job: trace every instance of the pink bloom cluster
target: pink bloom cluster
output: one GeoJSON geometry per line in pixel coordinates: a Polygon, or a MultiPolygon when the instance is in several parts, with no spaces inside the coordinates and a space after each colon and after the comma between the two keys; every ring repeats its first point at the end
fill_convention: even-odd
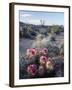
{"type": "Polygon", "coordinates": [[[44,48],[41,50],[43,54],[47,54],[48,50],[47,48],[44,48]]]}
{"type": "Polygon", "coordinates": [[[27,57],[31,58],[36,55],[36,51],[37,53],[36,49],[32,48],[31,49],[27,49],[26,53],[27,57]]]}
{"type": "Polygon", "coordinates": [[[36,54],[36,50],[34,49],[27,49],[27,55],[31,53],[31,54],[35,55],[36,54]]]}
{"type": "Polygon", "coordinates": [[[48,60],[49,59],[45,56],[41,56],[40,59],[40,63],[41,65],[45,65],[48,60]]]}
{"type": "MultiPolygon", "coordinates": [[[[42,74],[44,70],[43,68],[52,69],[52,67],[53,69],[52,64],[48,58],[47,53],[48,53],[48,49],[46,48],[39,49],[31,48],[32,49],[27,49],[26,54],[29,59],[32,59],[32,57],[37,56],[39,57],[39,61],[38,59],[39,65],[42,67],[38,69],[41,70],[39,69],[43,69],[42,73],[41,71],[42,74]]],[[[37,65],[35,64],[30,64],[29,66],[28,64],[27,71],[28,75],[32,76],[32,77],[36,75],[38,70],[37,69],[37,65]]]]}
{"type": "Polygon", "coordinates": [[[27,71],[29,75],[35,76],[37,72],[37,66],[34,64],[32,64],[27,67],[27,71]]]}
{"type": "Polygon", "coordinates": [[[31,58],[36,55],[41,54],[46,55],[48,51],[48,49],[46,48],[41,49],[29,48],[31,49],[27,49],[26,53],[27,57],[30,57],[31,58]]]}

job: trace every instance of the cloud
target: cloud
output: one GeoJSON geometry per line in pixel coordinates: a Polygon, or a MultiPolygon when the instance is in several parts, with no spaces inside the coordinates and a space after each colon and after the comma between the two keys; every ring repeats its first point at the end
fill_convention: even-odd
{"type": "Polygon", "coordinates": [[[20,17],[29,17],[33,15],[30,14],[21,14],[20,17]]]}

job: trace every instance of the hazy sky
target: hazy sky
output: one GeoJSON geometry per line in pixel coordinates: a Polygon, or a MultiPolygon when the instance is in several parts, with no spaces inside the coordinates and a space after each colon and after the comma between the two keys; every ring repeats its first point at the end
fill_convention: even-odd
{"type": "Polygon", "coordinates": [[[45,25],[64,25],[64,13],[62,12],[46,12],[32,11],[28,11],[20,10],[19,13],[19,21],[26,23],[38,25],[41,24],[40,21],[40,20],[44,20],[45,21],[45,25]]]}

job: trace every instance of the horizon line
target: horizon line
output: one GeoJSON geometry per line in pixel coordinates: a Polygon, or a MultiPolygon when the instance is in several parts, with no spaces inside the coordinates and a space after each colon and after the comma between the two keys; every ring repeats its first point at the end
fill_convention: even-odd
{"type": "MultiPolygon", "coordinates": [[[[49,26],[47,25],[51,26],[55,25],[64,26],[63,24],[45,24],[42,26],[49,26]]],[[[42,25],[40,24],[36,24],[28,23],[20,21],[19,22],[27,24],[36,25],[42,25]]]]}

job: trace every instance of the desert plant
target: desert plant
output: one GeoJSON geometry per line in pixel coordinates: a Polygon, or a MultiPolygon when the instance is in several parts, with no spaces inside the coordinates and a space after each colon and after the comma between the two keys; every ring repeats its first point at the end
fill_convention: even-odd
{"type": "Polygon", "coordinates": [[[56,33],[56,34],[60,32],[59,30],[59,26],[57,25],[53,25],[51,28],[51,33],[56,33]]]}

